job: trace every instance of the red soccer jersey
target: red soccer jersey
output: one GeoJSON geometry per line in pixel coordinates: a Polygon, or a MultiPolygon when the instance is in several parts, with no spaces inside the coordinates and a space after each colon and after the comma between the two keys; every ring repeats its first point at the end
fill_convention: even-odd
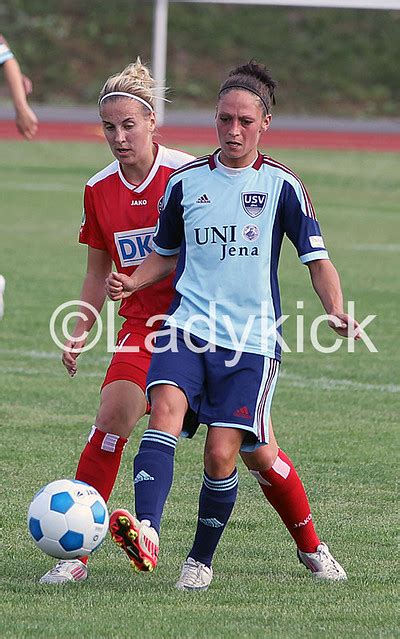
{"type": "MultiPolygon", "coordinates": [[[[118,161],[113,162],[95,175],[87,182],[84,195],[84,212],[79,238],[80,242],[97,249],[106,250],[112,258],[118,271],[130,275],[151,251],[151,242],[159,215],[159,205],[168,179],[172,172],[193,159],[191,155],[157,145],[157,152],[152,167],[143,182],[136,186],[128,182],[122,172],[118,161]]],[[[171,301],[173,292],[172,284],[173,275],[158,283],[142,290],[122,300],[119,314],[131,322],[142,322],[154,315],[166,312],[171,301]]]]}

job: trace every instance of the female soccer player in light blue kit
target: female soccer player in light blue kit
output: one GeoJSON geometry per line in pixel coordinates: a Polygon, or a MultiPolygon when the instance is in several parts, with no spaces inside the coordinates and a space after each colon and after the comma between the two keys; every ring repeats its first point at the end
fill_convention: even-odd
{"type": "Polygon", "coordinates": [[[131,277],[116,272],[108,276],[105,286],[111,299],[119,300],[165,277],[176,268],[176,295],[157,341],[146,384],[152,407],[150,421],[134,462],[136,518],[124,510],[116,510],[110,519],[112,537],[123,548],[137,570],[153,570],[157,563],[160,522],[173,477],[174,453],[188,407],[208,426],[204,475],[195,540],[176,587],[184,590],[206,589],[212,580],[212,557],[232,511],[237,492],[236,460],[238,452],[259,482],[268,500],[274,505],[296,542],[300,561],[317,577],[337,580],[346,579],[346,573],[315,533],[305,491],[289,458],[276,446],[273,462],[269,457],[270,407],[278,375],[281,355],[280,328],[281,313],[278,280],[278,260],[285,233],[293,243],[303,264],[308,266],[314,287],[335,331],[343,336],[355,336],[358,324],[343,312],[342,294],[338,274],[330,261],[312,205],[303,183],[290,169],[257,151],[261,135],[270,125],[275,84],[265,67],[251,62],[232,71],[219,91],[216,120],[220,149],[175,171],[167,185],[158,229],[154,237],[154,250],[131,277]]]}

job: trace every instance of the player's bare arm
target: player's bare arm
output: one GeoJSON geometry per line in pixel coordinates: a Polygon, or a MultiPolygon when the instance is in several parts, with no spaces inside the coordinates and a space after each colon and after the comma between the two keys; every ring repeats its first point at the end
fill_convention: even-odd
{"type": "Polygon", "coordinates": [[[110,273],[106,279],[105,284],[106,291],[111,300],[116,301],[120,300],[128,296],[137,291],[147,287],[165,278],[175,270],[178,257],[178,255],[167,256],[163,256],[153,251],[142,263],[131,276],[115,272],[110,273]]]}
{"type": "MultiPolygon", "coordinates": [[[[104,304],[106,294],[104,287],[104,279],[111,267],[111,259],[109,255],[106,251],[88,247],[87,264],[87,269],[80,295],[81,301],[91,304],[99,314],[104,304]]],[[[72,376],[76,375],[77,368],[77,364],[76,360],[80,352],[74,352],[70,349],[81,349],[85,344],[86,339],[96,319],[94,314],[89,311],[85,306],[78,310],[83,314],[78,319],[73,331],[73,339],[65,341],[62,361],[68,372],[72,376]]]]}
{"type": "Polygon", "coordinates": [[[32,139],[38,130],[38,118],[28,104],[26,97],[29,87],[24,81],[20,69],[17,59],[13,58],[4,62],[4,70],[5,78],[9,88],[14,105],[16,114],[16,124],[19,131],[25,138],[32,139]]]}
{"type": "Polygon", "coordinates": [[[343,310],[343,296],[339,276],[334,266],[330,260],[323,259],[311,261],[307,264],[314,289],[318,295],[327,314],[337,319],[328,322],[330,327],[343,337],[353,337],[357,340],[360,339],[360,333],[356,331],[359,325],[357,321],[346,314],[343,310]]]}

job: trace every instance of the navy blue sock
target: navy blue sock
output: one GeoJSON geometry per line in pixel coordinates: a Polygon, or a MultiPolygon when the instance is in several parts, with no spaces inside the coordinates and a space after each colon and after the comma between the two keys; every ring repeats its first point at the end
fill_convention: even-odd
{"type": "Polygon", "coordinates": [[[163,509],[172,484],[174,464],[174,457],[177,440],[175,436],[158,430],[148,429],[143,435],[139,449],[134,461],[134,480],[136,517],[141,521],[145,519],[150,521],[152,526],[159,532],[163,509]]]}
{"type": "Polygon", "coordinates": [[[211,566],[213,556],[226,525],[233,509],[236,499],[238,487],[238,474],[236,468],[228,478],[217,480],[213,479],[204,472],[203,485],[200,493],[199,502],[198,520],[196,534],[192,548],[188,556],[208,566],[211,566]]]}

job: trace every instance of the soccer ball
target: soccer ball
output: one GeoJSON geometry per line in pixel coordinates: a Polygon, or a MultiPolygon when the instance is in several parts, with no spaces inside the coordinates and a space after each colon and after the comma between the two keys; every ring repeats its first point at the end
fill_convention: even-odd
{"type": "Polygon", "coordinates": [[[104,539],[108,529],[109,516],[106,504],[96,489],[85,483],[77,480],[61,479],[52,482],[40,489],[35,495],[29,507],[28,516],[28,528],[36,546],[47,554],[60,559],[72,559],[88,555],[99,546],[104,539]]]}

